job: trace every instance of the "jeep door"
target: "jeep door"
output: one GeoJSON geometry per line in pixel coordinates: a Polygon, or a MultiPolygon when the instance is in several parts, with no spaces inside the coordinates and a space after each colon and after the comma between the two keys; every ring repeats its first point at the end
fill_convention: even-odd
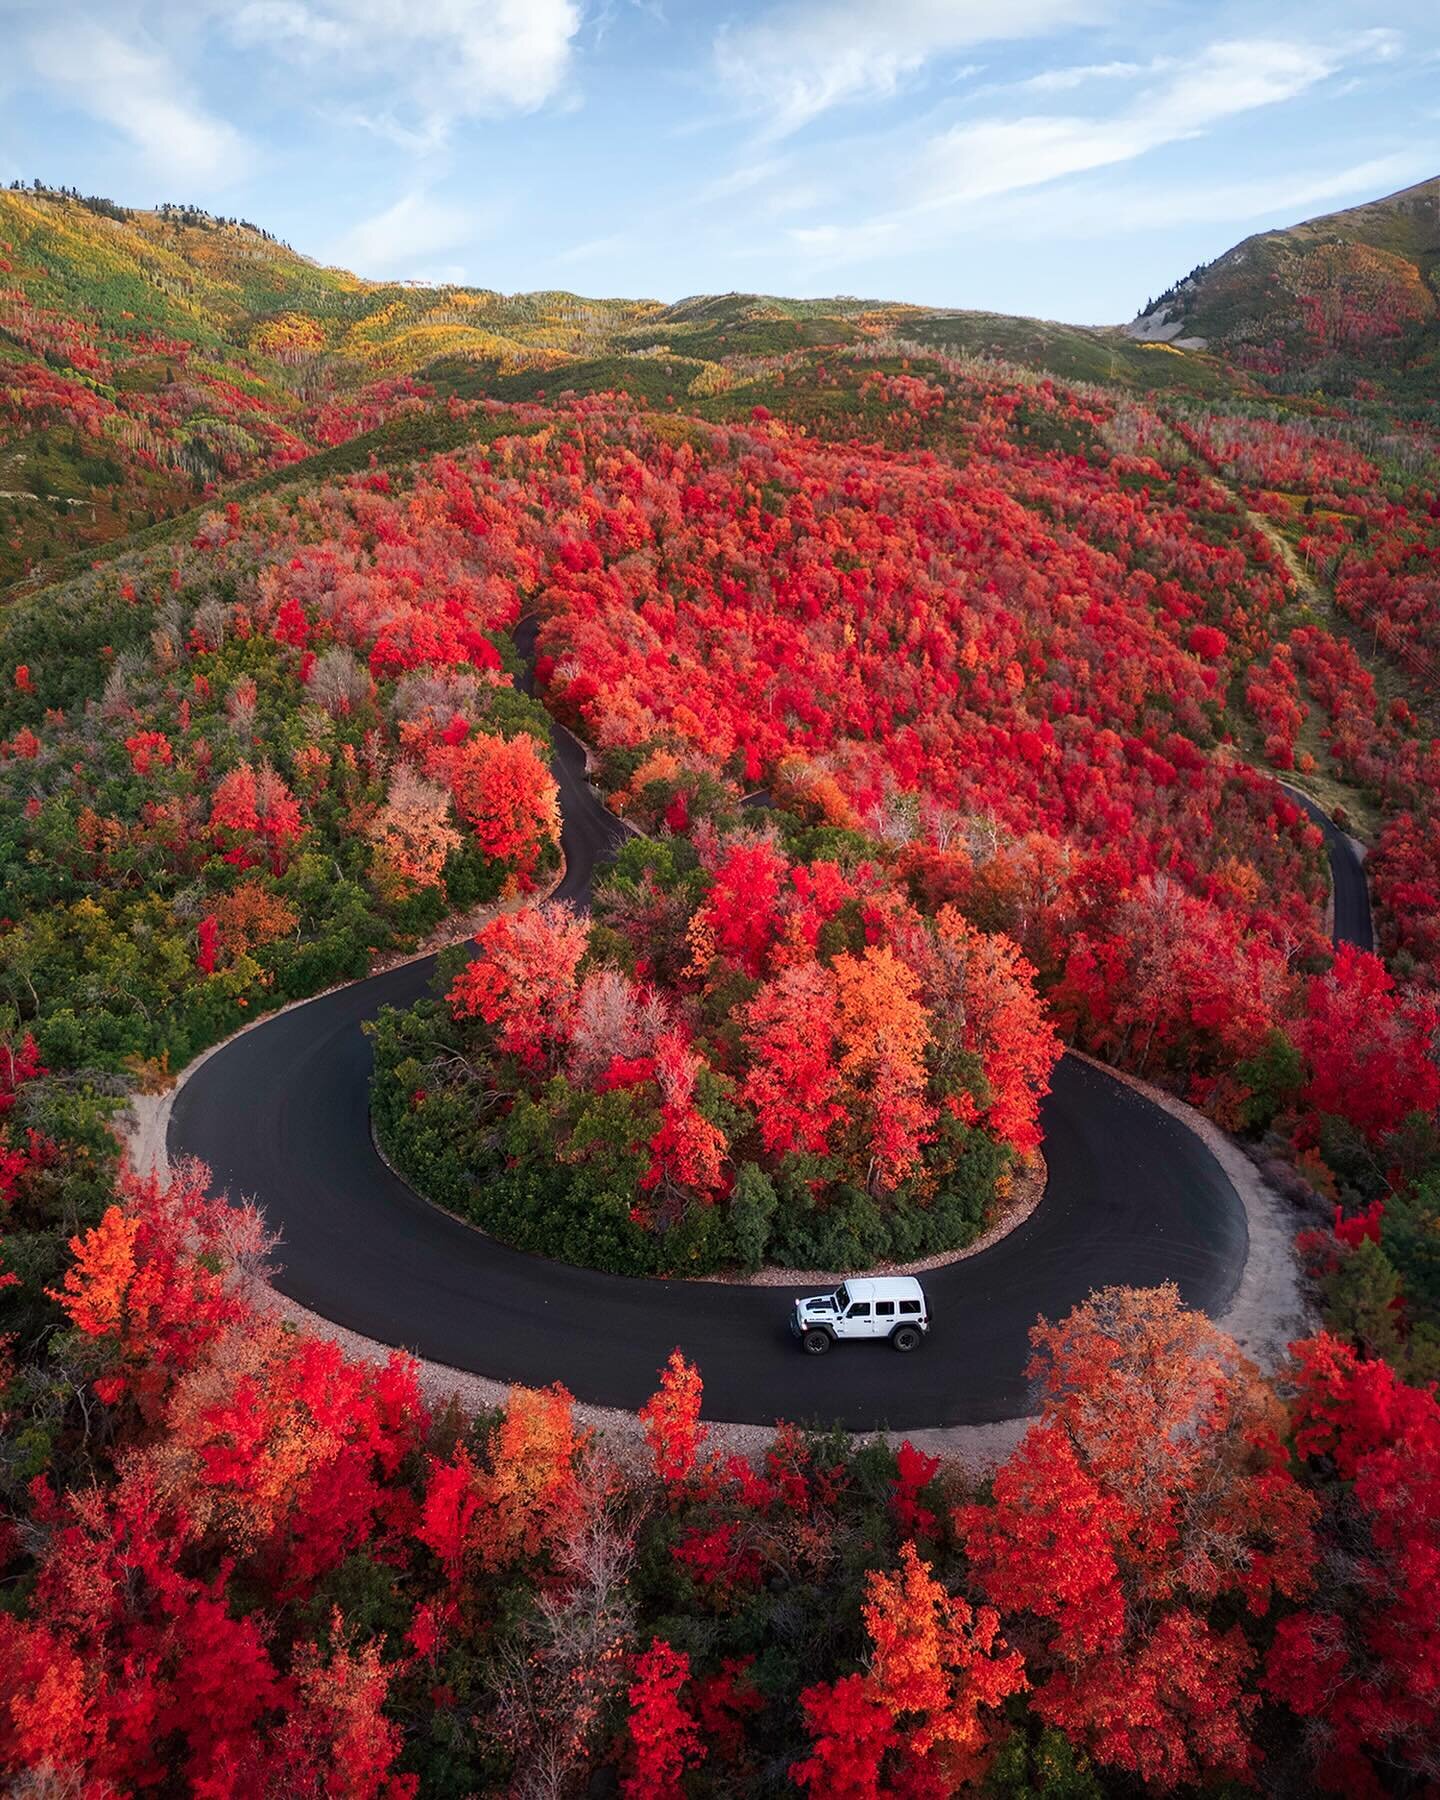
{"type": "Polygon", "coordinates": [[[869,1300],[852,1302],[840,1323],[839,1334],[848,1340],[874,1337],[876,1333],[876,1323],[872,1304],[869,1300]]]}

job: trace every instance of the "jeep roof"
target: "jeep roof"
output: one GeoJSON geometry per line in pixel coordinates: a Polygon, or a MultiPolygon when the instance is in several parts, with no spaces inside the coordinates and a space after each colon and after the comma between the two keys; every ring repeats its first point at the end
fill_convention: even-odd
{"type": "Polygon", "coordinates": [[[843,1286],[849,1299],[853,1301],[909,1299],[925,1299],[919,1280],[909,1276],[865,1277],[848,1278],[836,1287],[843,1286]]]}

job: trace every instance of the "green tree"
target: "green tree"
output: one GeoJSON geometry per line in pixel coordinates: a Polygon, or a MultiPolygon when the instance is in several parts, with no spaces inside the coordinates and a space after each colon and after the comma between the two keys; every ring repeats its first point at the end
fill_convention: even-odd
{"type": "Polygon", "coordinates": [[[984,1791],[1000,1800],[1101,1800],[1102,1790],[1086,1757],[1076,1752],[1062,1732],[1051,1728],[1040,1729],[1037,1735],[1020,1726],[1006,1739],[987,1773],[984,1791]]]}
{"type": "Polygon", "coordinates": [[[1408,1191],[1387,1200],[1382,1222],[1381,1244],[1397,1271],[1408,1307],[1440,1320],[1440,1170],[1436,1170],[1408,1191]]]}
{"type": "Polygon", "coordinates": [[[1304,1065],[1300,1052],[1282,1030],[1271,1030],[1257,1055],[1236,1065],[1236,1076],[1249,1092],[1241,1107],[1241,1122],[1248,1129],[1264,1131],[1298,1093],[1304,1078],[1304,1065]]]}
{"type": "Polygon", "coordinates": [[[756,1272],[764,1263],[778,1198],[769,1176],[755,1163],[741,1163],[730,1203],[729,1216],[734,1256],[738,1265],[748,1272],[756,1272]]]}
{"type": "Polygon", "coordinates": [[[1403,1361],[1398,1314],[1395,1303],[1401,1292],[1399,1276],[1381,1244],[1367,1237],[1343,1258],[1325,1284],[1325,1314],[1332,1330],[1353,1342],[1368,1355],[1379,1356],[1399,1367],[1403,1361]]]}

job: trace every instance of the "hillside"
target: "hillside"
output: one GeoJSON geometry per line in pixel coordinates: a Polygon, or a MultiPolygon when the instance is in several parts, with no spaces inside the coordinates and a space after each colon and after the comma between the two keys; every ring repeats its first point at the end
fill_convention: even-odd
{"type": "Polygon", "coordinates": [[[251,224],[170,206],[147,212],[55,190],[0,189],[0,586],[74,552],[89,552],[173,516],[230,484],[278,471],[425,409],[432,400],[530,399],[557,392],[627,391],[651,405],[703,400],[777,373],[786,358],[817,361],[866,343],[897,338],[953,354],[987,354],[1073,378],[1214,394],[1235,384],[1218,360],[1132,342],[1119,332],[849,298],[794,299],[733,293],[658,302],[367,280],[311,261],[251,224]]]}
{"type": "Polygon", "coordinates": [[[370,282],[314,263],[252,226],[173,207],[145,213],[53,191],[0,190],[0,581],[69,549],[94,547],[170,515],[227,482],[287,466],[412,409],[431,393],[413,374],[439,355],[484,356],[496,369],[561,362],[660,310],[651,303],[584,300],[570,294],[501,295],[486,291],[370,282]]]}
{"type": "Polygon", "coordinates": [[[195,352],[243,352],[268,373],[326,353],[344,359],[366,374],[411,367],[442,350],[567,353],[662,311],[655,302],[586,299],[567,293],[501,294],[488,290],[410,282],[377,283],[316,263],[249,223],[219,219],[192,209],[129,210],[48,190],[0,190],[0,217],[18,280],[31,304],[85,316],[111,344],[133,342],[149,331],[187,342],[195,352]]]}
{"type": "Polygon", "coordinates": [[[1295,380],[1349,391],[1363,374],[1379,379],[1393,392],[1433,403],[1435,373],[1440,364],[1440,314],[1436,283],[1440,260],[1440,177],[1362,205],[1247,238],[1213,262],[1191,272],[1149,305],[1126,330],[1137,340],[1216,350],[1283,389],[1295,380]]]}

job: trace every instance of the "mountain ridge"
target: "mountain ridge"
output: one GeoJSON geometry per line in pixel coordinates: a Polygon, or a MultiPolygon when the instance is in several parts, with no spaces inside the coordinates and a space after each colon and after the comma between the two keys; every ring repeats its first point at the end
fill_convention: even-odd
{"type": "Polygon", "coordinates": [[[1437,298],[1437,273],[1440,269],[1440,179],[1439,175],[1356,206],[1255,233],[1175,282],[1123,328],[1135,341],[1168,343],[1182,349],[1215,349],[1262,375],[1278,376],[1345,358],[1390,362],[1411,358],[1431,373],[1440,344],[1440,302],[1437,298]]]}

